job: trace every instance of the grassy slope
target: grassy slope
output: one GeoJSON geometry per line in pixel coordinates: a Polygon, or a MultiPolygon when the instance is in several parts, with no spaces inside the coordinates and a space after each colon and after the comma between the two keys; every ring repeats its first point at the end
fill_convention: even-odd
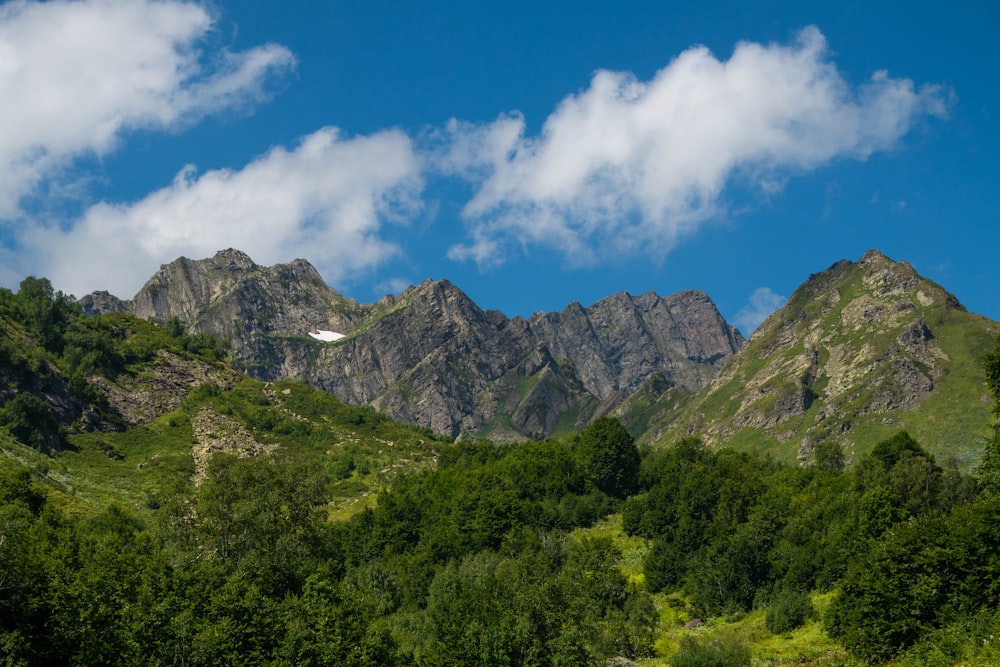
{"type": "MultiPolygon", "coordinates": [[[[703,644],[734,638],[748,646],[752,656],[752,667],[777,667],[787,665],[814,667],[864,667],[865,663],[851,657],[841,645],[827,636],[822,626],[822,617],[836,595],[836,591],[811,595],[816,616],[800,628],[787,633],[773,634],[765,626],[766,610],[757,610],[739,617],[708,619],[696,628],[684,628],[694,617],[683,596],[678,593],[661,593],[653,596],[660,618],[660,625],[655,643],[656,656],[638,661],[644,667],[667,667],[678,650],[682,639],[689,636],[703,644]]],[[[957,665],[1000,665],[1000,610],[978,617],[964,619],[940,630],[892,661],[885,663],[883,667],[951,667],[957,665]]],[[[622,553],[618,566],[631,583],[643,583],[642,563],[649,546],[646,539],[626,535],[621,529],[621,515],[612,515],[593,527],[574,531],[574,537],[592,536],[611,538],[622,553]]]]}
{"type": "MultiPolygon", "coordinates": [[[[994,343],[998,324],[984,317],[951,307],[941,296],[931,306],[913,302],[949,359],[931,395],[916,409],[859,415],[869,397],[864,386],[849,401],[835,404],[822,400],[826,379],[822,374],[810,387],[820,396],[805,413],[787,418],[779,424],[766,429],[739,429],[720,439],[720,445],[794,464],[799,444],[804,437],[843,440],[849,455],[861,455],[877,442],[905,429],[941,461],[954,455],[963,470],[972,470],[989,435],[989,400],[983,380],[981,356],[994,343]],[[824,426],[846,416],[851,428],[845,435],[824,432],[824,426]],[[825,422],[816,418],[823,409],[835,417],[825,422]]],[[[777,349],[781,358],[790,358],[802,352],[802,346],[782,347],[776,339],[788,335],[785,327],[766,325],[735,360],[740,371],[724,385],[680,401],[665,395],[658,415],[650,405],[635,404],[625,421],[636,421],[636,433],[647,423],[653,436],[643,439],[669,445],[693,425],[696,433],[709,424],[729,421],[745,398],[744,385],[774,359],[762,350],[777,349]]],[[[800,288],[785,307],[785,320],[794,323],[817,322],[825,332],[842,331],[839,340],[855,350],[869,343],[882,350],[892,344],[899,331],[895,329],[874,336],[866,329],[841,331],[841,314],[852,299],[872,295],[861,283],[852,267],[831,273],[829,285],[816,286],[819,296],[835,288],[841,297],[832,309],[811,289],[800,288]]],[[[772,392],[757,400],[753,407],[767,413],[778,392],[772,392]]],[[[936,294],[945,294],[938,286],[925,280],[920,287],[936,294]]],[[[828,351],[820,347],[821,365],[827,361],[828,351]]],[[[779,377],[770,383],[788,381],[779,377]]]]}
{"type": "MultiPolygon", "coordinates": [[[[195,469],[192,448],[196,441],[190,419],[206,407],[237,422],[261,444],[277,446],[274,454],[300,460],[327,470],[331,480],[330,516],[345,517],[363,508],[399,474],[432,465],[444,441],[426,429],[395,423],[369,409],[349,406],[327,394],[293,382],[267,384],[246,378],[224,391],[203,387],[190,392],[177,410],[121,432],[85,432],[70,427],[67,432],[68,449],[46,456],[16,441],[0,428],[0,460],[6,456],[28,466],[48,485],[53,502],[72,514],[87,515],[114,504],[143,511],[155,508],[164,497],[190,482],[195,469]]],[[[125,347],[142,339],[155,349],[170,349],[172,353],[191,358],[157,327],[131,318],[121,319],[139,333],[122,343],[125,347]]],[[[30,355],[32,346],[16,322],[2,322],[7,338],[19,341],[18,351],[30,355]]],[[[125,373],[142,375],[153,361],[130,364],[125,373]]]]}
{"type": "MultiPolygon", "coordinates": [[[[833,593],[813,595],[813,602],[820,616],[797,630],[779,635],[772,635],[765,627],[765,610],[759,610],[738,618],[722,618],[710,619],[695,628],[686,629],[685,625],[695,617],[682,596],[677,593],[662,593],[653,595],[660,618],[660,628],[655,644],[656,656],[639,662],[649,667],[668,666],[683,637],[691,636],[704,644],[723,637],[735,637],[750,646],[755,665],[808,665],[815,666],[852,665],[843,647],[827,637],[821,626],[821,615],[832,599],[833,593]]],[[[620,569],[631,583],[643,584],[642,563],[649,546],[646,539],[626,535],[621,529],[621,515],[613,515],[591,528],[574,531],[575,536],[598,536],[612,539],[621,552],[620,569]]]]}

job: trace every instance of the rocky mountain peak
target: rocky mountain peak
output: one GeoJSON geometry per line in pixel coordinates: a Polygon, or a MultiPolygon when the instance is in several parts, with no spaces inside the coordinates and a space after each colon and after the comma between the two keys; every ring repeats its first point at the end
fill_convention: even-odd
{"type": "Polygon", "coordinates": [[[237,249],[229,248],[227,249],[218,251],[211,259],[211,263],[218,267],[224,267],[231,271],[250,271],[258,268],[249,255],[237,249]]]}
{"type": "Polygon", "coordinates": [[[298,258],[286,264],[280,264],[270,267],[280,279],[295,280],[303,282],[325,284],[320,273],[311,263],[304,259],[298,258]]]}
{"type": "Polygon", "coordinates": [[[651,368],[669,368],[671,382],[687,391],[700,390],[715,373],[716,365],[732,355],[743,343],[742,335],[722,318],[715,306],[702,292],[689,291],[662,298],[651,291],[636,298],[622,291],[585,308],[574,302],[560,313],[533,315],[529,321],[531,329],[541,338],[556,359],[566,359],[576,370],[585,387],[604,400],[621,391],[634,391],[648,376],[651,368]]]}
{"type": "Polygon", "coordinates": [[[892,263],[892,261],[880,251],[876,249],[869,249],[860,258],[857,263],[863,266],[870,264],[878,263],[883,264],[888,263],[892,263]]]}
{"type": "Polygon", "coordinates": [[[904,416],[932,398],[943,383],[958,381],[945,372],[955,350],[962,355],[963,335],[956,332],[967,326],[981,336],[986,319],[967,315],[956,299],[938,285],[920,276],[908,262],[897,262],[873,249],[856,262],[843,260],[810,277],[792,294],[785,306],[769,317],[694,403],[683,408],[684,415],[671,415],[683,432],[704,432],[708,441],[720,444],[744,437],[769,438],[778,443],[794,443],[800,459],[807,459],[815,443],[823,439],[838,439],[850,450],[856,430],[889,429],[906,421],[904,416]]]}

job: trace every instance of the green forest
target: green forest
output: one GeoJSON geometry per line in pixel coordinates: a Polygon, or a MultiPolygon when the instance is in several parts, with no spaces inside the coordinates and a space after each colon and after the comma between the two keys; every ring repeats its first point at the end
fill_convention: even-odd
{"type": "MultiPolygon", "coordinates": [[[[917,665],[1000,664],[1000,428],[973,471],[936,457],[904,431],[880,442],[853,462],[836,442],[819,443],[809,466],[795,466],[724,449],[708,448],[695,436],[654,448],[639,448],[620,421],[602,417],[575,435],[513,444],[449,441],[291,382],[272,386],[246,379],[221,387],[204,384],[190,391],[173,410],[142,427],[121,424],[96,379],[141,374],[170,355],[223,368],[226,344],[207,336],[191,336],[176,321],[161,327],[123,315],[82,317],[76,304],[42,279],[27,279],[17,293],[0,289],[0,375],[5,382],[0,418],[0,659],[4,665],[677,665],[917,665]],[[207,408],[240,423],[273,447],[254,457],[216,453],[196,481],[190,453],[192,416],[207,408]]],[[[984,377],[1000,419],[1000,341],[983,360],[984,377]]]]}

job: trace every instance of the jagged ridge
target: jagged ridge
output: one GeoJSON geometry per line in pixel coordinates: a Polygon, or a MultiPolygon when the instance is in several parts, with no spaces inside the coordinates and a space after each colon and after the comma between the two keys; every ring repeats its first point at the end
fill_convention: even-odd
{"type": "Polygon", "coordinates": [[[687,392],[702,388],[743,341],[741,334],[726,322],[706,294],[690,291],[664,298],[651,292],[638,297],[621,292],[586,308],[574,303],[561,313],[511,319],[497,311],[484,311],[448,280],[428,281],[368,306],[342,296],[325,285],[316,270],[304,260],[271,267],[259,267],[244,253],[230,249],[202,261],[182,258],[162,267],[129,303],[102,294],[85,297],[85,306],[95,310],[125,308],[140,317],[160,322],[176,316],[193,332],[212,333],[231,341],[235,364],[257,379],[300,378],[354,405],[371,405],[398,420],[414,422],[450,435],[485,434],[501,440],[550,434],[579,427],[616,407],[649,378],[657,375],[687,392]],[[320,328],[345,335],[336,342],[320,343],[306,335],[320,328]]]}

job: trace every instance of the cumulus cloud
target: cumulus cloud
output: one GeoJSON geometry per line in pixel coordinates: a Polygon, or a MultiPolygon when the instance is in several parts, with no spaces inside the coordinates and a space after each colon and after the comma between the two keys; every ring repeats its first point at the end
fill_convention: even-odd
{"type": "Polygon", "coordinates": [[[259,262],[269,264],[302,256],[315,264],[327,280],[335,284],[394,255],[399,248],[382,240],[378,233],[383,221],[407,219],[420,204],[420,165],[408,136],[396,129],[364,137],[342,138],[337,128],[324,128],[304,138],[292,151],[278,146],[239,170],[215,170],[199,174],[192,165],[181,170],[170,185],[132,204],[101,203],[90,208],[81,220],[67,230],[38,227],[22,236],[23,251],[59,289],[80,295],[96,289],[107,289],[125,298],[133,295],[158,265],[182,255],[200,259],[227,247],[238,247],[259,262]]]}
{"type": "Polygon", "coordinates": [[[734,319],[734,324],[743,332],[748,335],[755,331],[768,316],[783,306],[786,301],[787,297],[775,293],[767,287],[759,287],[751,294],[748,304],[741,309],[734,319]]]}
{"type": "Polygon", "coordinates": [[[103,155],[115,148],[124,133],[140,128],[171,129],[192,122],[211,112],[255,103],[266,97],[268,79],[294,66],[295,58],[285,47],[269,44],[245,51],[204,53],[199,47],[213,27],[213,19],[202,5],[170,0],[52,0],[48,2],[8,2],[0,6],[0,180],[0,220],[18,217],[21,199],[82,155],[103,155]]]}
{"type": "Polygon", "coordinates": [[[557,248],[573,262],[588,263],[641,251],[660,258],[682,238],[725,208],[723,192],[735,177],[766,193],[774,192],[790,175],[812,169],[837,158],[865,159],[870,154],[893,147],[918,119],[946,112],[943,91],[878,72],[860,86],[849,86],[830,59],[825,39],[816,27],[807,27],[790,45],[739,43],[730,58],[722,62],[703,46],[688,49],[646,83],[622,72],[597,71],[587,89],[566,98],[545,121],[539,136],[526,136],[524,120],[518,115],[504,115],[492,124],[478,125],[454,121],[436,135],[435,167],[473,181],[477,190],[464,209],[472,240],[451,249],[450,257],[494,264],[517,246],[543,245],[557,248]]]}
{"type": "Polygon", "coordinates": [[[830,61],[823,35],[808,27],[789,45],[740,43],[726,62],[701,47],[688,49],[646,83],[622,72],[598,71],[586,89],[568,97],[548,116],[538,136],[527,136],[524,116],[512,112],[484,125],[455,120],[422,136],[419,151],[403,131],[389,130],[362,137],[344,137],[336,128],[322,128],[291,148],[277,146],[242,168],[205,171],[185,166],[169,185],[134,202],[100,202],[77,219],[43,223],[24,214],[30,196],[74,186],[67,169],[80,157],[106,155],[137,129],[177,130],[221,110],[255,104],[267,97],[268,81],[295,65],[294,56],[282,46],[266,45],[240,52],[206,49],[214,19],[202,5],[176,0],[54,0],[0,4],[0,100],[18,100],[0,108],[0,281],[26,268],[51,278],[58,289],[79,294],[102,288],[129,297],[159,264],[181,255],[200,258],[232,245],[264,263],[307,257],[336,285],[402,251],[381,234],[386,221],[407,220],[419,208],[424,176],[456,178],[472,184],[473,194],[462,210],[470,236],[447,251],[452,260],[499,263],[516,248],[554,247],[576,264],[636,254],[660,257],[709,218],[725,210],[724,189],[737,177],[766,193],[776,192],[790,176],[842,157],[858,159],[891,147],[923,116],[945,113],[942,91],[877,72],[864,85],[849,86],[830,61]]]}

